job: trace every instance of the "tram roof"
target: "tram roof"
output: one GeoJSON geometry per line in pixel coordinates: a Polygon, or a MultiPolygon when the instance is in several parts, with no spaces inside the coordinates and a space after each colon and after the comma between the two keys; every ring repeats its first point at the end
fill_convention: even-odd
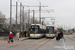
{"type": "Polygon", "coordinates": [[[48,26],[55,26],[53,25],[45,25],[48,26]]]}
{"type": "Polygon", "coordinates": [[[40,26],[40,28],[46,29],[46,26],[41,24],[30,24],[32,25],[36,25],[40,26]]]}
{"type": "Polygon", "coordinates": [[[33,25],[42,25],[40,24],[30,24],[33,25]]]}

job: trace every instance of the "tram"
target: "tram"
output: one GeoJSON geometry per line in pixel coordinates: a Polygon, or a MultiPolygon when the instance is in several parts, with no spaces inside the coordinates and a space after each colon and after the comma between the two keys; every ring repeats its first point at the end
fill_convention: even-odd
{"type": "Polygon", "coordinates": [[[46,26],[45,25],[37,24],[31,24],[30,28],[29,29],[29,34],[30,38],[40,38],[44,37],[46,32],[45,33],[46,29],[46,26]]]}
{"type": "Polygon", "coordinates": [[[46,37],[48,38],[52,38],[56,36],[55,32],[54,25],[47,25],[46,28],[46,37]]]}

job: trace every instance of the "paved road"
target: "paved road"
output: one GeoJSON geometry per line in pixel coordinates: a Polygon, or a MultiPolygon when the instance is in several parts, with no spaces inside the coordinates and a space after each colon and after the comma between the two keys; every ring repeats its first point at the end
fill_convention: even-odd
{"type": "Polygon", "coordinates": [[[75,40],[74,40],[74,37],[71,36],[64,36],[64,39],[61,39],[60,41],[56,41],[55,37],[54,39],[46,39],[46,38],[41,38],[41,39],[27,39],[22,41],[18,41],[13,43],[2,42],[2,43],[0,43],[0,50],[75,50],[75,47],[74,46],[75,46],[75,40]],[[65,39],[65,40],[64,40],[65,39]]]}
{"type": "Polygon", "coordinates": [[[68,35],[66,36],[65,37],[65,41],[64,39],[65,43],[65,49],[68,50],[75,50],[75,37],[68,35]]]}

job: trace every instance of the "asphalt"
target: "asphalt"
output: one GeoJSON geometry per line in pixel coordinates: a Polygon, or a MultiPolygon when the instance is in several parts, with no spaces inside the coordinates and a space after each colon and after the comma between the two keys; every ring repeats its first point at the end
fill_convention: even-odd
{"type": "Polygon", "coordinates": [[[38,49],[39,50],[65,50],[64,45],[64,39],[62,39],[58,41],[57,42],[55,37],[52,41],[53,42],[48,42],[43,46],[38,49]]]}

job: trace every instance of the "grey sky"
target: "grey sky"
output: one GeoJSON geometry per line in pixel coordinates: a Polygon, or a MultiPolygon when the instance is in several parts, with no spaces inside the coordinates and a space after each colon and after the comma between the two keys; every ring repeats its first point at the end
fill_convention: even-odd
{"type": "MultiPolygon", "coordinates": [[[[42,13],[42,16],[44,16],[44,17],[49,17],[50,15],[51,17],[56,17],[56,21],[58,21],[58,22],[56,22],[56,25],[65,25],[65,26],[73,28],[72,27],[75,27],[75,0],[39,0],[42,3],[42,5],[48,5],[48,7],[46,8],[45,9],[54,9],[54,12],[50,12],[50,13],[42,13]],[[71,27],[71,26],[73,26],[71,27]]],[[[10,0],[0,0],[0,11],[2,11],[6,15],[6,17],[10,17],[10,0]]],[[[18,0],[19,1],[23,3],[23,5],[39,5],[39,3],[38,0],[18,0]]],[[[13,8],[13,16],[15,16],[15,7],[13,8]]],[[[16,1],[17,1],[17,0],[13,0],[13,4],[15,4],[16,1]]],[[[46,21],[50,21],[50,19],[45,19],[46,21]]],[[[28,9],[28,8],[25,8],[25,9],[28,9]]],[[[44,9],[43,7],[42,9],[44,9]]],[[[37,9],[37,8],[34,8],[37,9]]],[[[37,16],[37,15],[36,15],[37,16]]]]}

